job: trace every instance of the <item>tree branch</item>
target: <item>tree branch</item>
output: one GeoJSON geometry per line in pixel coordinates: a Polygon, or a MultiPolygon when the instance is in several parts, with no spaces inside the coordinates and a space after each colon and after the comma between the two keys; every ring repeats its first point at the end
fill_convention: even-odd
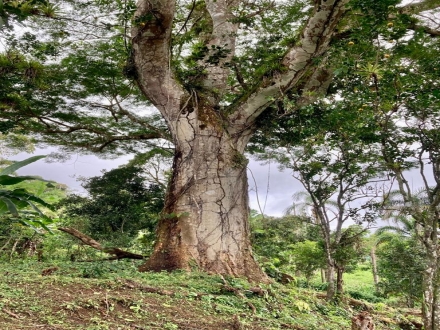
{"type": "Polygon", "coordinates": [[[114,260],[127,258],[130,259],[144,259],[144,256],[126,251],[124,251],[118,248],[104,248],[101,244],[90,237],[84,234],[73,228],[65,227],[58,227],[58,230],[65,232],[71,235],[80,240],[85,244],[93,248],[106,253],[115,255],[107,260],[114,260]]]}
{"type": "MultiPolygon", "coordinates": [[[[345,0],[317,0],[315,7],[314,12],[304,28],[299,42],[288,51],[282,60],[282,63],[286,70],[285,72],[280,72],[265,80],[261,84],[255,88],[253,92],[238,105],[232,105],[238,109],[228,117],[233,127],[232,133],[239,132],[253,124],[256,118],[271,104],[277,99],[283,96],[288,90],[292,89],[309,70],[317,65],[312,59],[320,58],[327,50],[335,29],[345,11],[345,4],[349,1],[345,0]]],[[[319,75],[312,75],[308,78],[316,81],[308,83],[316,88],[329,82],[327,78],[320,82],[319,75]]]]}
{"type": "Polygon", "coordinates": [[[211,92],[211,101],[214,105],[220,100],[220,96],[224,93],[227,87],[227,79],[231,72],[230,67],[223,64],[231,62],[235,52],[236,36],[238,28],[238,24],[233,21],[232,8],[237,5],[237,0],[205,0],[207,10],[211,16],[212,24],[212,32],[209,40],[207,43],[208,51],[204,59],[201,61],[206,73],[202,81],[202,85],[211,92]]]}
{"type": "Polygon", "coordinates": [[[136,70],[138,84],[144,94],[158,109],[168,121],[176,120],[179,113],[180,101],[185,92],[175,78],[170,66],[171,56],[170,52],[172,25],[175,9],[175,0],[140,0],[137,4],[137,9],[134,16],[134,22],[131,33],[133,49],[132,54],[136,70]]]}

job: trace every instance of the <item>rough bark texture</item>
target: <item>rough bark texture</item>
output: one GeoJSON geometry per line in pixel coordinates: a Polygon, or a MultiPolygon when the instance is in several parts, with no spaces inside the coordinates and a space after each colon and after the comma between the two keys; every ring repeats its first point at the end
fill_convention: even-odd
{"type": "Polygon", "coordinates": [[[368,312],[363,312],[352,318],[352,323],[351,330],[374,330],[375,328],[372,318],[368,312]]]}
{"type": "MultiPolygon", "coordinates": [[[[249,237],[250,235],[248,222],[243,220],[248,217],[248,191],[246,171],[247,162],[243,155],[244,144],[233,140],[220,128],[209,122],[205,122],[197,118],[198,113],[194,112],[188,116],[186,125],[180,125],[179,135],[190,136],[189,142],[176,144],[176,155],[173,167],[173,177],[166,203],[165,212],[158,229],[158,241],[153,254],[147,263],[139,269],[144,270],[154,270],[188,268],[193,260],[195,265],[209,272],[239,276],[244,276],[256,281],[264,280],[264,276],[252,256],[249,237]]],[[[216,115],[211,111],[212,117],[216,115]]]]}
{"type": "Polygon", "coordinates": [[[326,295],[327,300],[329,300],[333,299],[336,293],[335,278],[335,271],[334,262],[333,258],[329,257],[327,257],[326,279],[327,283],[327,297],[326,295]]]}
{"type": "Polygon", "coordinates": [[[232,11],[239,1],[209,0],[204,1],[212,23],[210,35],[203,37],[209,51],[205,58],[199,61],[204,70],[197,80],[203,91],[184,87],[176,80],[173,72],[170,49],[172,24],[175,8],[175,0],[139,0],[137,5],[132,32],[133,60],[137,74],[137,81],[142,91],[161,113],[166,121],[175,146],[175,154],[172,180],[169,188],[163,217],[158,226],[158,239],[152,256],[139,270],[158,270],[189,269],[193,266],[209,272],[235,276],[244,276],[255,281],[265,281],[266,277],[252,256],[249,237],[248,212],[248,192],[244,151],[247,143],[255,130],[255,120],[261,113],[286,91],[294,87],[305,76],[309,77],[305,84],[315,91],[328,84],[329,75],[314,74],[318,69],[312,59],[324,55],[334,31],[344,11],[345,0],[316,1],[315,9],[304,30],[299,44],[288,51],[282,62],[287,69],[269,82],[265,81],[246,92],[247,97],[241,97],[224,111],[220,111],[222,98],[228,91],[227,77],[232,74],[231,67],[223,64],[235,55],[236,34],[238,26],[232,19],[232,11]],[[223,47],[226,55],[216,66],[205,61],[212,51],[212,46],[223,47]]]}
{"type": "Polygon", "coordinates": [[[337,273],[337,277],[336,286],[337,294],[339,295],[343,295],[343,278],[344,268],[340,267],[336,267],[337,273]]]}
{"type": "Polygon", "coordinates": [[[424,323],[424,330],[436,330],[440,329],[440,272],[439,257],[437,251],[428,251],[428,262],[427,267],[424,272],[423,281],[423,294],[422,311],[424,323]]]}

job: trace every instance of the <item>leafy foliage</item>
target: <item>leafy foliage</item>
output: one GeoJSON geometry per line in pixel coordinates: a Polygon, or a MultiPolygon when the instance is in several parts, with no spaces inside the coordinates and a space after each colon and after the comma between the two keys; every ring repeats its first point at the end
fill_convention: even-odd
{"type": "Polygon", "coordinates": [[[356,225],[352,225],[342,230],[342,236],[337,247],[334,250],[334,258],[338,267],[342,268],[346,272],[351,272],[357,268],[359,262],[365,257],[366,253],[364,238],[367,232],[360,226],[356,225]]]}
{"type": "Polygon", "coordinates": [[[132,239],[137,235],[139,230],[145,230],[145,240],[149,240],[150,245],[154,239],[154,231],[159,215],[162,210],[164,201],[164,193],[163,188],[155,184],[146,184],[141,169],[137,166],[123,166],[104,173],[102,176],[83,179],[83,186],[89,194],[88,198],[77,195],[71,195],[60,203],[65,209],[66,221],[83,223],[84,228],[80,228],[94,237],[100,239],[118,241],[122,244],[127,244],[127,240],[132,239]]]}
{"type": "Polygon", "coordinates": [[[379,247],[377,251],[378,259],[378,268],[380,279],[379,288],[383,295],[401,295],[405,297],[408,307],[414,307],[415,302],[420,302],[422,299],[422,285],[423,271],[426,267],[425,262],[426,254],[418,242],[414,238],[393,234],[388,234],[387,238],[379,247]]]}
{"type": "MultiPolygon", "coordinates": [[[[296,255],[295,247],[297,243],[309,240],[315,240],[319,237],[316,226],[310,225],[309,221],[306,217],[292,216],[287,216],[280,218],[267,217],[258,214],[254,210],[251,220],[252,241],[255,253],[259,256],[266,272],[273,277],[279,279],[281,272],[291,273],[295,271],[295,265],[296,255]]],[[[300,271],[306,270],[300,266],[300,271]]]]}
{"type": "Polygon", "coordinates": [[[322,242],[319,242],[306,240],[306,241],[296,243],[290,246],[289,252],[291,253],[292,258],[292,262],[295,266],[295,269],[303,273],[306,278],[307,282],[308,282],[317,270],[325,268],[326,263],[324,251],[322,246],[322,242]]]}
{"type": "Polygon", "coordinates": [[[47,231],[51,232],[48,226],[54,221],[43,213],[37,205],[40,205],[49,209],[53,209],[52,205],[23,188],[16,188],[15,185],[24,181],[31,180],[43,180],[37,177],[27,176],[16,176],[10,175],[20,168],[45,157],[46,156],[34,156],[20,162],[16,162],[0,170],[0,193],[0,217],[2,217],[4,221],[7,219],[18,222],[35,230],[38,231],[38,228],[42,228],[47,231]]]}

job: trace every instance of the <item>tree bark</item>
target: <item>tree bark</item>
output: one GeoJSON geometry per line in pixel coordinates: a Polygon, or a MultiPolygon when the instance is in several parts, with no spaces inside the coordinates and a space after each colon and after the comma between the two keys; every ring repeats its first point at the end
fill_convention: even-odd
{"type": "Polygon", "coordinates": [[[253,258],[250,243],[250,234],[248,222],[248,190],[246,170],[247,161],[243,154],[245,141],[232,139],[221,127],[216,125],[217,114],[212,110],[205,109],[208,113],[205,121],[196,117],[196,114],[190,114],[186,124],[182,123],[178,134],[193,136],[188,143],[176,143],[176,155],[173,166],[173,175],[163,216],[158,226],[158,241],[151,257],[139,270],[158,270],[189,269],[192,265],[209,272],[237,276],[244,276],[255,281],[264,281],[266,278],[253,258]]]}
{"type": "Polygon", "coordinates": [[[440,329],[440,274],[438,254],[437,249],[428,249],[428,263],[423,275],[423,294],[422,311],[425,330],[436,330],[440,329]]]}
{"type": "Polygon", "coordinates": [[[336,286],[336,294],[339,296],[343,295],[343,278],[344,268],[342,267],[338,267],[337,265],[336,270],[337,275],[336,286]]]}
{"type": "Polygon", "coordinates": [[[326,275],[327,285],[328,283],[327,290],[327,295],[326,299],[329,300],[333,299],[336,293],[335,278],[335,268],[333,264],[333,261],[329,262],[327,262],[326,275]]]}
{"type": "Polygon", "coordinates": [[[376,290],[377,292],[378,287],[379,279],[377,267],[376,247],[375,245],[374,245],[373,245],[370,251],[371,262],[372,264],[372,269],[373,279],[376,290]]]}

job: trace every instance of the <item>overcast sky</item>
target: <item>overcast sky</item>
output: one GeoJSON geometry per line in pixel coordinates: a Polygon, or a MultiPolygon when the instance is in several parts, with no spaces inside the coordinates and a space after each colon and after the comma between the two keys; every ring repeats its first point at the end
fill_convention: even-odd
{"type": "MultiPolygon", "coordinates": [[[[270,216],[282,216],[284,212],[292,203],[292,195],[304,189],[300,183],[292,177],[292,170],[279,171],[278,166],[275,162],[263,165],[259,162],[251,159],[248,165],[249,192],[250,204],[251,208],[270,216]]],[[[80,177],[91,177],[101,175],[102,170],[110,170],[126,163],[131,159],[131,155],[112,160],[99,158],[93,155],[82,155],[76,154],[69,160],[65,162],[47,162],[43,159],[28,165],[17,172],[21,175],[37,175],[49,180],[51,180],[68,185],[71,191],[77,193],[85,193],[77,179],[80,177]]],[[[21,153],[9,159],[22,160],[35,155],[47,155],[56,150],[55,148],[49,148],[45,149],[39,149],[32,154],[21,153]]],[[[413,190],[421,187],[422,182],[416,170],[412,170],[407,178],[413,190]]],[[[433,181],[432,175],[427,167],[427,175],[429,181],[433,181]]]]}
{"type": "MultiPolygon", "coordinates": [[[[259,211],[263,210],[265,215],[279,216],[283,215],[284,211],[292,202],[292,195],[296,192],[303,190],[301,184],[291,176],[291,171],[280,172],[276,163],[272,163],[268,165],[263,165],[251,159],[248,168],[250,207],[259,211]]],[[[128,156],[110,160],[102,159],[92,155],[81,155],[77,154],[67,161],[62,163],[58,162],[53,162],[47,163],[44,159],[28,165],[17,172],[21,175],[38,175],[48,180],[51,180],[68,185],[72,192],[80,193],[84,192],[80,184],[77,180],[81,176],[85,177],[100,176],[103,169],[108,170],[115,168],[128,162],[132,156],[128,156]]],[[[51,148],[46,149],[40,149],[32,154],[22,153],[11,158],[17,160],[22,160],[35,155],[46,155],[57,149],[51,148]]]]}

